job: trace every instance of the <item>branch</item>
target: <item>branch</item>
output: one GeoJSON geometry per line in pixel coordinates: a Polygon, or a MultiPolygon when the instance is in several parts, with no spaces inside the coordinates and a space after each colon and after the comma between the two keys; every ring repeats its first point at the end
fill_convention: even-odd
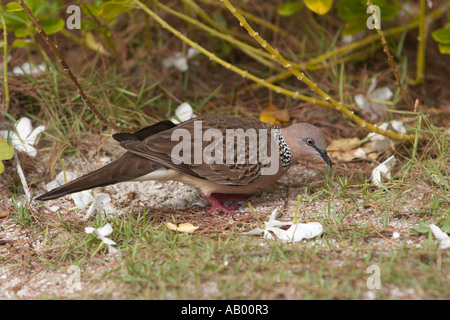
{"type": "Polygon", "coordinates": [[[275,49],[265,40],[248,24],[246,20],[231,4],[228,0],[221,0],[229,10],[247,31],[251,37],[255,39],[262,47],[272,54],[273,59],[276,59],[283,67],[287,69],[299,80],[308,86],[312,91],[316,93],[324,100],[330,103],[338,111],[339,111],[357,124],[368,129],[369,131],[377,133],[395,140],[406,141],[413,141],[415,137],[413,134],[409,135],[396,133],[390,130],[383,130],[377,127],[377,125],[373,125],[365,121],[354,114],[354,111],[350,111],[350,109],[343,105],[343,103],[335,100],[321,89],[318,84],[309,79],[305,74],[294,67],[275,49]]]}

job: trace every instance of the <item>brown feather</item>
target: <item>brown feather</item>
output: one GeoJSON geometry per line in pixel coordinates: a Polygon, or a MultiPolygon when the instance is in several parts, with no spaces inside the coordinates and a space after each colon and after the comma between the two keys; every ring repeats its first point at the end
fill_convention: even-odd
{"type": "MultiPolygon", "coordinates": [[[[227,185],[246,185],[258,180],[261,175],[261,169],[266,166],[256,160],[260,146],[250,146],[248,138],[244,139],[235,139],[233,153],[234,151],[232,164],[226,164],[226,143],[223,144],[222,154],[223,163],[206,163],[202,156],[201,163],[195,164],[194,139],[195,124],[201,121],[202,127],[202,137],[206,130],[213,128],[220,131],[225,142],[227,129],[241,129],[245,131],[250,128],[255,129],[257,136],[260,129],[267,129],[267,145],[268,155],[271,152],[270,141],[272,126],[257,119],[242,118],[222,116],[206,116],[192,119],[182,123],[175,127],[151,136],[141,141],[127,141],[121,142],[121,146],[133,153],[159,163],[166,167],[171,168],[181,173],[227,185]],[[184,129],[191,134],[191,153],[189,163],[174,164],[171,155],[173,149],[180,141],[172,141],[171,137],[175,130],[184,129]],[[238,154],[239,146],[244,153],[238,154]],[[244,163],[238,163],[239,160],[244,163]]],[[[206,146],[212,142],[212,140],[207,141],[202,141],[201,148],[202,153],[206,146]]]]}

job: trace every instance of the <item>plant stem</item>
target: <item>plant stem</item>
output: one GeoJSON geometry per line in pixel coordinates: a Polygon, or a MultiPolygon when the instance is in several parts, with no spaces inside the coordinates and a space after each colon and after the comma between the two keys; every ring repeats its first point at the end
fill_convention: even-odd
{"type": "MultiPolygon", "coordinates": [[[[401,80],[398,74],[398,70],[396,66],[393,58],[389,50],[389,48],[383,32],[380,28],[375,28],[381,40],[381,42],[383,46],[383,50],[385,53],[388,59],[390,65],[393,71],[396,81],[396,83],[400,90],[404,100],[410,109],[410,110],[414,111],[414,108],[406,94],[401,80]]],[[[376,14],[373,15],[375,21],[375,25],[381,25],[381,21],[376,20],[378,19],[378,18],[376,14]]],[[[372,1],[368,0],[367,4],[372,7],[372,1]]]]}
{"type": "Polygon", "coordinates": [[[300,205],[301,195],[300,193],[297,197],[297,201],[295,213],[293,220],[293,225],[297,224],[298,218],[299,209],[300,205]]]}
{"type": "Polygon", "coordinates": [[[419,42],[417,54],[417,60],[416,64],[417,64],[416,78],[413,80],[408,79],[409,85],[415,86],[421,83],[423,79],[425,71],[425,48],[426,40],[427,36],[428,24],[425,20],[425,0],[420,0],[420,6],[419,29],[419,42]]]}

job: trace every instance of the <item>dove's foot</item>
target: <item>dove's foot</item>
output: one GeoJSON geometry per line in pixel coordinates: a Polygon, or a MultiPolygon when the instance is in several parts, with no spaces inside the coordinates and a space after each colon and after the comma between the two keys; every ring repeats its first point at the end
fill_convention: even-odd
{"type": "Polygon", "coordinates": [[[222,202],[229,200],[242,201],[246,201],[253,195],[233,194],[226,194],[214,193],[209,196],[206,196],[202,193],[200,193],[202,197],[208,201],[212,205],[211,209],[206,212],[205,217],[216,211],[221,211],[233,215],[238,214],[237,212],[233,211],[240,206],[236,204],[229,207],[223,206],[222,202]]]}

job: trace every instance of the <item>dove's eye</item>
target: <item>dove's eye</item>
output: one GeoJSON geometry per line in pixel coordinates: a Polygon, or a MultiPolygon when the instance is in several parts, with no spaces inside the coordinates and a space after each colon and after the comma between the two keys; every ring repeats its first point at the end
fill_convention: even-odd
{"type": "Polygon", "coordinates": [[[306,138],[305,141],[307,145],[312,146],[314,145],[314,140],[310,138],[306,138]]]}

